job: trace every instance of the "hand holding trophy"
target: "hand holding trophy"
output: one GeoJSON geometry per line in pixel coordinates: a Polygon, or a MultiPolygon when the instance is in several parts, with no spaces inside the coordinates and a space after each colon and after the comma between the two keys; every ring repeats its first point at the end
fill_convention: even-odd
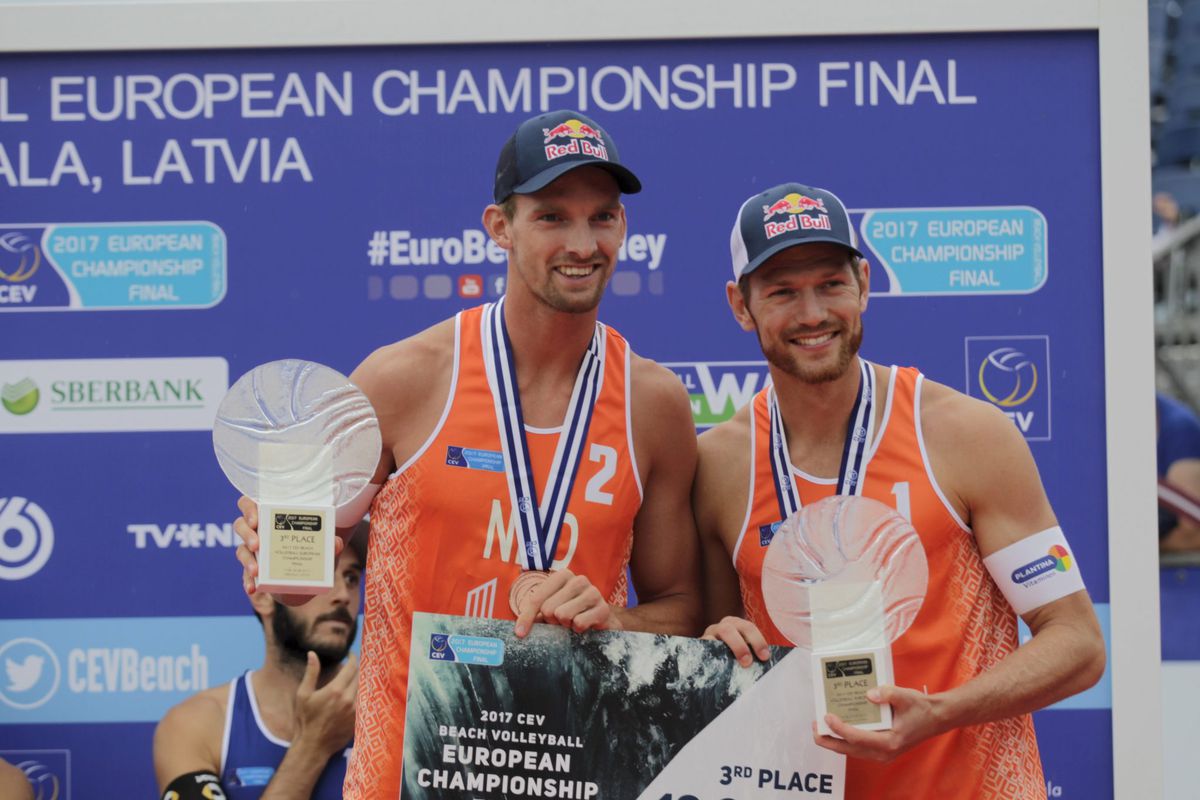
{"type": "Polygon", "coordinates": [[[291,359],[265,363],[242,376],[231,388],[219,406],[212,439],[218,462],[233,486],[259,503],[258,589],[291,594],[316,594],[332,589],[335,557],[334,540],[336,529],[352,526],[360,520],[373,493],[368,488],[383,446],[378,421],[370,401],[349,379],[332,369],[312,362],[291,359]]]}
{"type": "Polygon", "coordinates": [[[830,712],[848,723],[867,730],[891,729],[891,707],[872,703],[866,697],[867,690],[893,682],[891,644],[910,627],[922,607],[928,583],[928,568],[924,548],[916,531],[904,517],[881,502],[858,496],[837,495],[804,507],[784,522],[772,540],[762,567],[763,596],[773,623],[794,644],[811,650],[816,716],[819,733],[833,735],[823,717],[830,712]]]}

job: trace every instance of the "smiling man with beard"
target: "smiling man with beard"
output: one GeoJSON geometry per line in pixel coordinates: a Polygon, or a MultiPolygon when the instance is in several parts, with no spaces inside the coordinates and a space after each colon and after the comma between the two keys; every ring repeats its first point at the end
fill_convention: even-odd
{"type": "Polygon", "coordinates": [[[1030,712],[1082,690],[1099,680],[1106,662],[1102,635],[1076,563],[1048,500],[1029,449],[1017,428],[995,407],[931,381],[914,368],[873,364],[858,355],[870,285],[869,265],[858,248],[849,214],[834,193],[800,184],[782,184],[748,199],[741,207],[731,237],[734,280],[726,284],[728,302],[740,327],[757,335],[773,380],[745,409],[701,436],[693,502],[703,547],[707,608],[712,624],[705,635],[725,641],[744,666],[767,655],[766,644],[790,644],[767,615],[761,583],[764,558],[779,523],[803,506],[835,494],[860,495],[887,504],[911,521],[925,549],[930,577],[923,606],[910,630],[893,645],[895,686],[881,686],[866,693],[871,703],[892,705],[892,730],[864,731],[828,714],[824,720],[836,736],[815,736],[817,744],[847,756],[845,798],[1044,799],[1046,792],[1030,712]],[[1018,648],[1017,614],[1031,630],[1033,639],[1018,648]],[[1026,577],[1036,564],[1038,584],[1026,577]]]}
{"type": "Polygon", "coordinates": [[[154,766],[163,797],[172,800],[204,799],[340,798],[349,754],[352,749],[358,679],[356,657],[347,655],[356,633],[367,532],[364,527],[337,559],[334,589],[297,608],[288,608],[263,592],[250,597],[255,612],[263,626],[266,653],[261,668],[247,672],[228,684],[204,690],[171,709],[159,724],[154,737],[154,766]]]}

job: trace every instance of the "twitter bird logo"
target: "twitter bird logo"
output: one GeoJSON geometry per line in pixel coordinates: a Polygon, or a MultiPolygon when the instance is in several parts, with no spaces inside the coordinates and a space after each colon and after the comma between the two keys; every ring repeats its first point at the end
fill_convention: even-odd
{"type": "Polygon", "coordinates": [[[9,683],[5,690],[13,692],[24,692],[33,687],[40,679],[45,662],[45,658],[31,652],[20,662],[10,659],[5,659],[5,668],[9,683]]]}
{"type": "Polygon", "coordinates": [[[58,658],[50,647],[40,640],[28,637],[18,637],[0,645],[0,661],[3,665],[4,672],[0,679],[0,703],[21,710],[28,710],[39,707],[49,701],[56,694],[61,677],[61,668],[58,658]]]}

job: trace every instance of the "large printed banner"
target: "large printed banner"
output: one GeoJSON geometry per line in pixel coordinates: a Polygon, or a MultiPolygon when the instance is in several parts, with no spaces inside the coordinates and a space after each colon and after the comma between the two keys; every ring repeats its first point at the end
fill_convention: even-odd
{"type": "MultiPolygon", "coordinates": [[[[593,115],[614,137],[646,191],[626,198],[629,231],[600,312],[641,354],[675,371],[690,396],[699,429],[724,421],[766,384],[767,372],[755,337],[735,325],[724,298],[731,275],[728,234],[745,197],[786,180],[832,189],[848,206],[872,270],[863,354],[880,363],[916,364],[932,379],[1001,408],[1026,437],[1095,600],[1108,603],[1097,43],[1094,32],[190,52],[0,55],[0,758],[16,752],[56,779],[63,799],[89,785],[119,784],[130,796],[154,793],[149,746],[153,714],[202,684],[214,685],[258,664],[262,651],[252,635],[225,640],[197,621],[195,637],[167,635],[195,618],[253,620],[241,590],[230,527],[236,496],[217,469],[207,425],[229,382],[259,363],[285,357],[312,358],[348,374],[370,351],[499,295],[506,282],[505,252],[488,240],[479,216],[488,200],[501,144],[523,118],[558,107],[593,115]],[[84,702],[112,676],[153,695],[132,720],[117,702],[84,702]],[[57,694],[35,706],[58,668],[57,694]]],[[[1111,712],[1106,683],[1081,706],[1063,707],[1036,717],[1052,797],[1112,797],[1111,712]]],[[[764,225],[796,224],[807,198],[788,197],[764,211],[764,225]]],[[[479,525],[491,524],[491,503],[479,505],[479,525]]]]}
{"type": "Polygon", "coordinates": [[[844,795],[845,758],[815,745],[810,731],[814,715],[809,652],[775,647],[769,660],[741,668],[722,643],[640,633],[596,632],[574,637],[567,629],[538,624],[524,641],[515,637],[512,622],[416,613],[414,618],[409,674],[402,799],[469,800],[478,796],[658,799],[787,798],[801,793],[837,799],[844,795]]]}

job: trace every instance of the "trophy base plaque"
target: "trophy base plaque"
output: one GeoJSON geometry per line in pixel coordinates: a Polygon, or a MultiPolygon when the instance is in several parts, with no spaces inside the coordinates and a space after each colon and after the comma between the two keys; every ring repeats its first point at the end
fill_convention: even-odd
{"type": "Polygon", "coordinates": [[[825,714],[834,714],[844,722],[864,730],[889,730],[892,726],[892,711],[890,705],[872,703],[866,696],[870,689],[892,683],[890,647],[840,652],[812,652],[812,674],[818,732],[822,735],[836,736],[825,722],[825,714]]]}
{"type": "Polygon", "coordinates": [[[260,546],[258,555],[259,571],[256,587],[269,592],[295,594],[320,594],[333,588],[335,554],[335,508],[331,506],[319,506],[263,503],[259,507],[259,528],[260,546]]]}

